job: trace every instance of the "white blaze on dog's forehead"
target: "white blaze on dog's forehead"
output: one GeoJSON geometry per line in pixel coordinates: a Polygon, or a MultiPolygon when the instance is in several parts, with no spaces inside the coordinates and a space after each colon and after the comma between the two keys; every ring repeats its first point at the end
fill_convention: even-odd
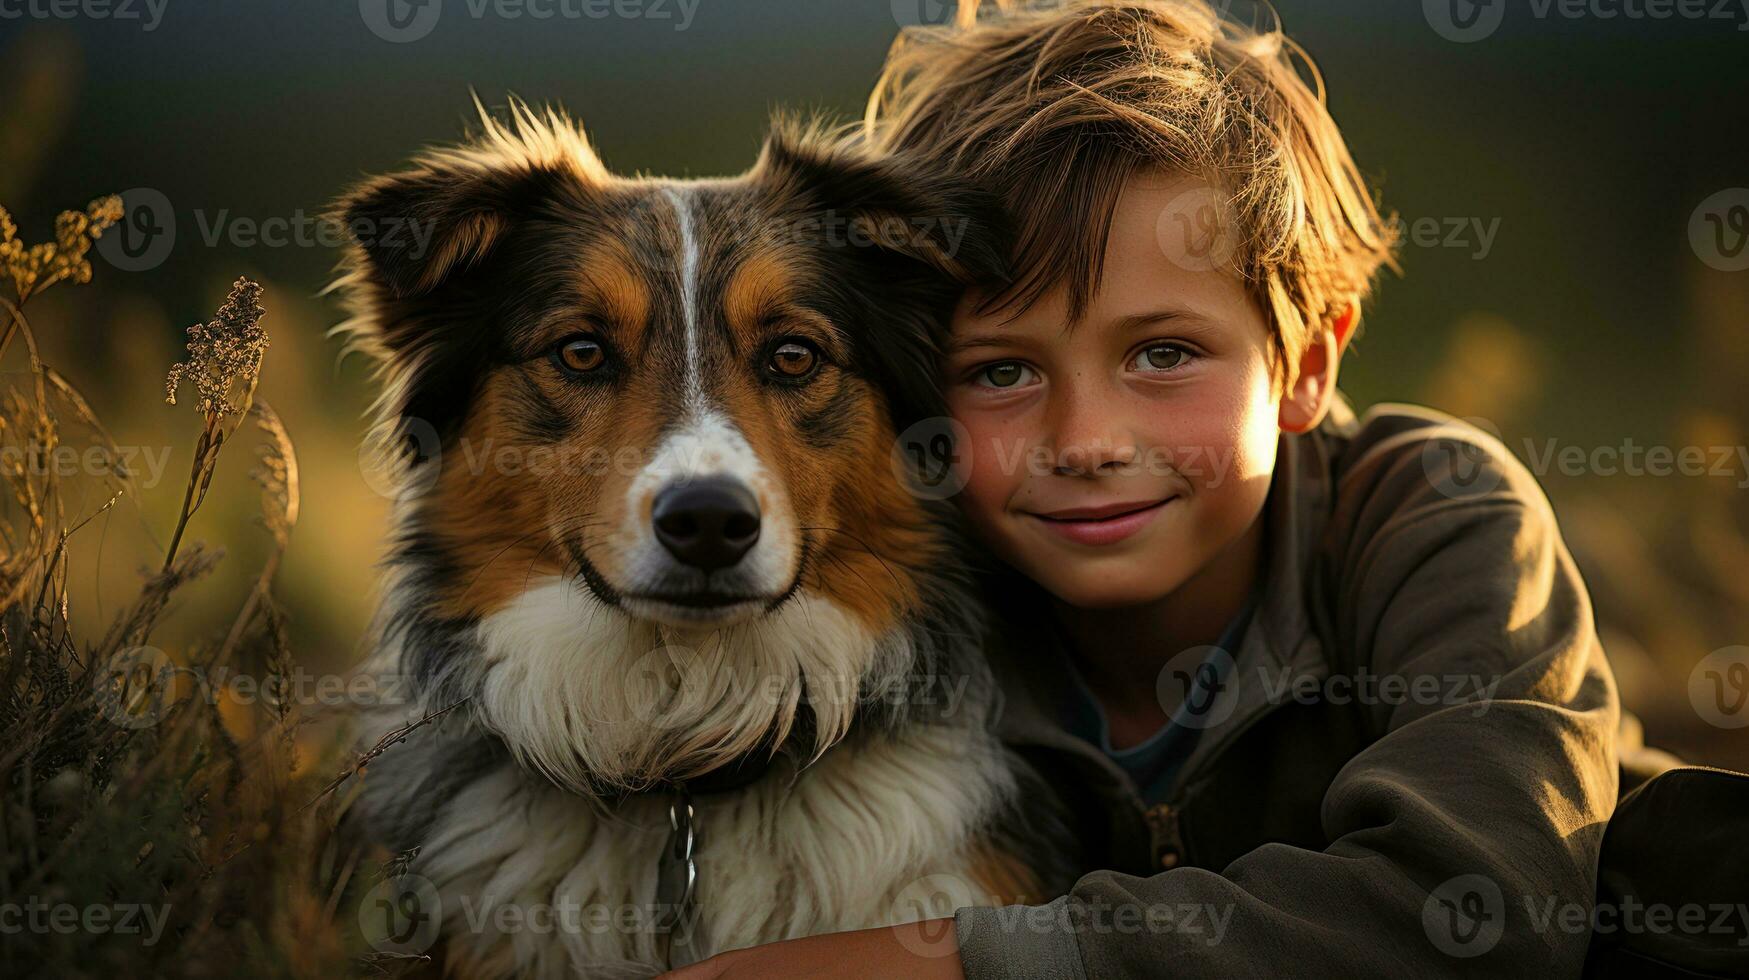
{"type": "Polygon", "coordinates": [[[763,490],[763,467],[739,427],[708,400],[702,378],[703,364],[698,298],[700,257],[691,188],[666,186],[661,191],[675,209],[679,234],[682,322],[685,356],[682,384],[682,410],[679,425],[664,438],[648,464],[629,489],[633,505],[673,479],[709,476],[735,476],[757,492],[763,490]]]}
{"type": "Polygon", "coordinates": [[[698,283],[699,249],[693,222],[693,211],[689,190],[665,186],[662,191],[676,211],[680,236],[681,296],[685,345],[685,360],[683,384],[684,403],[690,411],[703,411],[706,406],[701,374],[701,352],[698,316],[698,283]]]}

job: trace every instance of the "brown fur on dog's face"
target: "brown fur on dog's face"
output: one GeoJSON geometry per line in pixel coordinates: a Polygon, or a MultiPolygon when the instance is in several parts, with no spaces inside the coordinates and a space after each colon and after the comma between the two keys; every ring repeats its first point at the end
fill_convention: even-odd
{"type": "Polygon", "coordinates": [[[345,202],[345,217],[359,241],[346,282],[358,306],[357,342],[379,357],[387,375],[384,416],[435,433],[440,452],[412,467],[438,470],[401,525],[400,557],[416,557],[433,613],[450,620],[478,619],[511,602],[533,577],[571,574],[600,600],[640,620],[713,628],[764,616],[803,589],[829,597],[879,635],[918,601],[919,579],[940,539],[923,504],[906,490],[890,462],[897,423],[934,414],[934,349],[941,324],[963,285],[995,275],[1003,252],[994,203],[978,193],[827,147],[817,135],[780,128],[752,172],[735,180],[684,183],[608,176],[571,123],[519,110],[514,130],[488,121],[485,138],[471,147],[427,157],[416,170],[370,182],[345,202]],[[676,490],[689,487],[724,490],[679,516],[718,514],[723,500],[736,500],[734,542],[754,516],[757,538],[742,552],[695,548],[685,519],[658,535],[657,500],[695,500],[676,490]]]}

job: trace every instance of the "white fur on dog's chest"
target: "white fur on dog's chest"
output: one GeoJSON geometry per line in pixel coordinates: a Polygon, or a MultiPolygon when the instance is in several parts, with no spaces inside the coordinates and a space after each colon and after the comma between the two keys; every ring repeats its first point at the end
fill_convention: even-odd
{"type": "MultiPolygon", "coordinates": [[[[844,746],[828,754],[789,785],[774,777],[732,794],[695,798],[699,874],[695,947],[699,955],[800,936],[906,922],[995,901],[973,873],[973,833],[1008,791],[1006,769],[978,757],[995,746],[968,744],[964,732],[944,728],[866,747],[844,746]]],[[[536,783],[511,766],[486,777],[459,794],[433,829],[415,869],[439,888],[449,942],[471,948],[477,961],[528,976],[613,975],[648,975],[663,958],[661,937],[648,926],[656,912],[656,866],[667,837],[669,794],[632,798],[609,815],[577,796],[536,783]]]]}
{"type": "MultiPolygon", "coordinates": [[[[694,649],[671,632],[626,620],[568,582],[536,582],[512,604],[476,627],[482,650],[473,684],[512,755],[440,802],[410,870],[437,887],[451,957],[465,972],[490,976],[649,976],[666,960],[662,935],[655,929],[658,860],[668,838],[670,793],[634,796],[612,807],[561,787],[579,756],[609,768],[619,759],[661,759],[634,739],[735,721],[757,732],[768,727],[763,715],[742,715],[762,693],[730,684],[739,675],[776,676],[778,693],[807,676],[817,692],[880,648],[864,684],[883,690],[907,677],[914,651],[901,639],[873,639],[833,603],[808,595],[752,630],[694,649]],[[701,657],[707,668],[664,688],[666,673],[650,670],[653,653],[701,657]]],[[[892,731],[852,734],[798,773],[781,766],[745,789],[694,797],[697,881],[693,952],[699,956],[780,939],[911,921],[993,901],[975,871],[983,832],[1016,792],[1015,776],[988,726],[986,696],[961,684],[945,686],[933,720],[916,718],[892,731]]],[[[848,704],[814,701],[827,726],[849,728],[853,691],[848,704]]]]}

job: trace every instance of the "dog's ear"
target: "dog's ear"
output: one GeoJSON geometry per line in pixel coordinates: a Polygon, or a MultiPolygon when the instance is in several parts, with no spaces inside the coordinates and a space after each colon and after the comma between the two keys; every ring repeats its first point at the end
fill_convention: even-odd
{"type": "Polygon", "coordinates": [[[397,300],[411,299],[430,293],[455,272],[465,271],[487,255],[521,214],[521,205],[539,181],[535,173],[451,165],[435,160],[413,170],[371,179],[341,202],[339,218],[358,250],[357,257],[365,272],[397,300]]]}
{"type": "Polygon", "coordinates": [[[481,132],[474,140],[459,147],[428,152],[408,170],[368,180],[337,202],[333,217],[342,224],[357,249],[351,257],[352,268],[386,289],[390,299],[407,300],[427,295],[484,260],[515,225],[559,193],[583,193],[605,181],[606,171],[576,123],[553,109],[538,113],[519,101],[511,101],[509,122],[501,122],[479,107],[481,132]]]}
{"type": "Polygon", "coordinates": [[[506,248],[520,224],[591,198],[609,179],[576,123],[552,110],[539,113],[513,101],[510,120],[502,123],[481,110],[481,132],[465,145],[427,152],[407,170],[368,180],[337,202],[329,216],[351,239],[334,286],[344,295],[353,317],[335,331],[348,338],[347,348],[364,352],[379,364],[386,381],[377,407],[380,422],[427,422],[443,437],[451,431],[484,364],[492,354],[493,334],[481,328],[505,297],[492,285],[490,265],[506,248]]]}
{"type": "Polygon", "coordinates": [[[876,155],[849,142],[779,120],[752,175],[789,203],[786,220],[795,223],[798,238],[819,243],[830,268],[840,318],[851,332],[860,362],[887,395],[893,423],[900,431],[918,419],[944,414],[938,371],[955,304],[968,288],[996,289],[1005,284],[1014,237],[1011,222],[999,196],[963,178],[906,156],[876,155]]]}
{"type": "Polygon", "coordinates": [[[878,155],[821,130],[780,118],[771,131],[753,175],[781,191],[791,191],[831,218],[843,222],[844,241],[918,263],[962,287],[997,283],[1005,277],[1012,238],[1011,224],[998,197],[963,179],[948,175],[918,159],[900,155],[878,155]]]}
{"type": "Polygon", "coordinates": [[[554,175],[508,161],[496,166],[445,153],[424,158],[411,170],[370,179],[338,203],[333,215],[351,239],[336,286],[342,291],[354,316],[336,330],[347,337],[347,349],[363,352],[376,362],[385,384],[376,407],[379,439],[384,440],[385,458],[423,463],[460,422],[466,398],[490,352],[491,332],[479,328],[486,307],[476,298],[490,291],[472,275],[525,217],[554,175]]]}

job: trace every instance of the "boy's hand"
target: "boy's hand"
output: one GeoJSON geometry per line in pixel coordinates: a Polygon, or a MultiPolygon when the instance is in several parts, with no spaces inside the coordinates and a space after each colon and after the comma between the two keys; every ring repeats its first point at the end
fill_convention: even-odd
{"type": "Polygon", "coordinates": [[[952,917],[893,926],[808,937],[723,953],[691,966],[664,974],[658,980],[799,980],[803,978],[848,977],[877,979],[896,978],[923,980],[964,980],[952,917]]]}

